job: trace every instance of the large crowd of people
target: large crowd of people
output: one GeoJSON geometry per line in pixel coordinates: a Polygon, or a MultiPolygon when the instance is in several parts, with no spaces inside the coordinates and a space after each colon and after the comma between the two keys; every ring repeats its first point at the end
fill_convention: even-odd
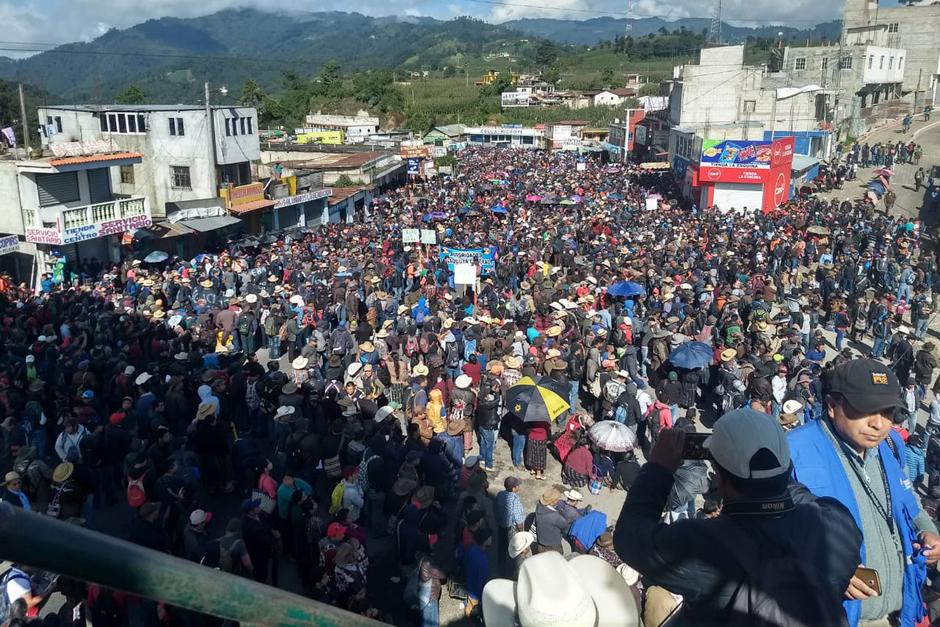
{"type": "MultiPolygon", "coordinates": [[[[867,201],[830,203],[805,194],[772,211],[700,209],[681,200],[670,176],[567,153],[466,147],[452,176],[414,182],[375,199],[363,221],[287,231],[265,239],[241,238],[192,259],[90,265],[71,282],[12,287],[0,297],[0,463],[3,503],[124,536],[136,544],[277,587],[287,576],[304,595],[393,624],[439,625],[443,596],[458,599],[464,616],[494,625],[668,624],[917,625],[925,618],[940,541],[933,518],[940,493],[940,452],[928,446],[940,426],[936,349],[927,336],[936,301],[936,254],[915,220],[878,211],[867,201]],[[584,505],[586,492],[627,494],[620,517],[584,505]],[[477,262],[475,285],[455,280],[454,251],[477,262]],[[410,229],[434,230],[436,245],[402,241],[410,229]],[[691,455],[696,433],[715,425],[710,437],[691,455]],[[698,361],[683,360],[691,344],[706,346],[698,361]]],[[[222,622],[120,591],[60,579],[57,588],[75,625],[210,625],[222,622]]],[[[1,604],[14,624],[28,624],[49,598],[26,565],[4,575],[1,604]]]]}

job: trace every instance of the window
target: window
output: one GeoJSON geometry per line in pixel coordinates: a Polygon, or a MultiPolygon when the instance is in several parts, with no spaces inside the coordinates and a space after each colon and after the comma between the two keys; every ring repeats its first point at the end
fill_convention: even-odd
{"type": "Polygon", "coordinates": [[[880,62],[879,69],[883,70],[884,68],[885,56],[881,56],[880,58],[880,62]]]}
{"type": "Polygon", "coordinates": [[[192,187],[189,167],[185,166],[171,166],[171,183],[173,188],[180,189],[191,189],[192,187]]]}
{"type": "Polygon", "coordinates": [[[240,134],[245,135],[243,134],[247,134],[246,131],[247,126],[246,125],[246,118],[242,117],[239,121],[240,121],[240,134]]]}
{"type": "Polygon", "coordinates": [[[820,62],[821,64],[821,69],[824,71],[828,69],[828,61],[829,61],[828,57],[823,57],[820,62]]]}
{"type": "Polygon", "coordinates": [[[129,184],[133,185],[135,182],[134,169],[134,165],[126,165],[124,166],[120,166],[120,182],[123,184],[129,184]]]}
{"type": "Polygon", "coordinates": [[[839,69],[844,70],[848,70],[852,69],[852,57],[847,55],[840,58],[839,69]]]}
{"type": "Polygon", "coordinates": [[[895,33],[899,32],[899,23],[890,23],[888,27],[888,32],[891,33],[895,33]]]}
{"type": "Polygon", "coordinates": [[[248,116],[247,121],[248,134],[253,134],[253,118],[249,117],[248,116]]]}
{"type": "Polygon", "coordinates": [[[743,103],[743,112],[746,114],[750,114],[754,113],[756,106],[756,100],[744,100],[743,103]]]}
{"type": "Polygon", "coordinates": [[[890,58],[889,56],[889,61],[888,70],[893,69],[894,65],[894,57],[892,56],[890,58]]]}
{"type": "Polygon", "coordinates": [[[102,113],[99,117],[100,127],[103,132],[108,133],[131,134],[141,134],[146,132],[145,115],[137,113],[110,112],[106,114],[102,113]]]}
{"type": "Polygon", "coordinates": [[[231,118],[231,123],[232,133],[233,137],[238,135],[238,123],[239,117],[235,116],[231,118]]]}
{"type": "Polygon", "coordinates": [[[59,115],[54,118],[55,120],[55,124],[57,133],[63,133],[62,119],[59,115]]]}
{"type": "Polygon", "coordinates": [[[901,70],[903,69],[904,57],[902,56],[898,58],[898,69],[901,70]]]}
{"type": "Polygon", "coordinates": [[[797,57],[794,61],[794,70],[800,71],[806,69],[806,58],[802,57],[797,57]]]}
{"type": "Polygon", "coordinates": [[[227,136],[231,136],[231,121],[229,118],[225,118],[225,135],[227,136]]]}
{"type": "Polygon", "coordinates": [[[35,177],[40,207],[46,207],[76,202],[80,200],[78,177],[76,172],[53,174],[42,174],[35,177]]]}
{"type": "Polygon", "coordinates": [[[168,118],[169,124],[169,134],[172,136],[184,136],[184,131],[183,118],[171,117],[168,118]]]}
{"type": "Polygon", "coordinates": [[[868,68],[870,71],[873,67],[874,55],[870,55],[868,58],[868,68]]]}

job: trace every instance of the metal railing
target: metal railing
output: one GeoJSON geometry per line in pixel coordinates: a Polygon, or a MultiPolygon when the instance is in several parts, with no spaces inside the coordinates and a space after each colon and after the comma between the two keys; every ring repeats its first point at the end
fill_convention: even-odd
{"type": "MultiPolygon", "coordinates": [[[[134,217],[147,214],[146,198],[142,197],[132,197],[119,199],[72,208],[62,210],[62,229],[71,229],[111,221],[116,219],[134,217]]],[[[33,226],[34,212],[27,210],[25,217],[28,226],[33,226]]]]}
{"type": "Polygon", "coordinates": [[[0,501],[0,558],[22,565],[48,571],[159,601],[181,608],[239,622],[244,626],[280,626],[361,627],[383,625],[376,621],[272,587],[203,566],[49,517],[25,511],[0,501]]]}

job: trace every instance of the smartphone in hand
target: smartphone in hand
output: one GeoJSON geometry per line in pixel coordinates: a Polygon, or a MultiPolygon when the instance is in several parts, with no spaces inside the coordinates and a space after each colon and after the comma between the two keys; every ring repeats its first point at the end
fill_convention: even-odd
{"type": "Polygon", "coordinates": [[[855,571],[854,576],[862,581],[869,587],[876,591],[879,596],[882,594],[882,590],[878,573],[875,569],[859,566],[855,571]]]}
{"type": "Polygon", "coordinates": [[[686,433],[683,446],[682,459],[691,460],[704,460],[709,458],[709,451],[704,447],[704,443],[710,433],[686,433]]]}

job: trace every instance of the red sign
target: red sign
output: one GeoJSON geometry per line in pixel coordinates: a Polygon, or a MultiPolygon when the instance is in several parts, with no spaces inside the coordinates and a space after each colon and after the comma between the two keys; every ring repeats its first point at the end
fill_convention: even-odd
{"type": "Polygon", "coordinates": [[[769,172],[769,176],[764,186],[763,209],[765,214],[785,203],[789,198],[789,190],[791,179],[791,164],[788,162],[783,165],[774,168],[769,172]]]}
{"type": "Polygon", "coordinates": [[[706,166],[699,169],[698,177],[699,183],[738,183],[761,184],[766,180],[767,170],[756,168],[748,168],[720,167],[706,166]]]}
{"type": "Polygon", "coordinates": [[[773,168],[784,165],[791,166],[794,152],[794,137],[789,136],[775,140],[772,145],[772,152],[771,167],[773,168]]]}

